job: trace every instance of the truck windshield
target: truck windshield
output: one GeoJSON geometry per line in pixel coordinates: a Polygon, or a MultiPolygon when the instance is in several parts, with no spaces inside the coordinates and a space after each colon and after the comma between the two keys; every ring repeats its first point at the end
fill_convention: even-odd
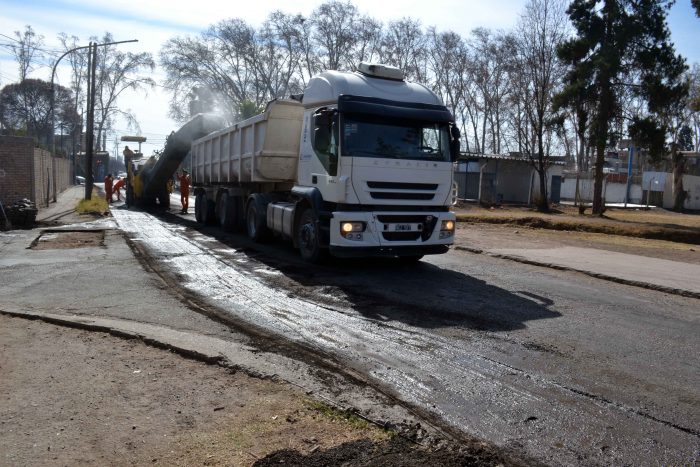
{"type": "Polygon", "coordinates": [[[448,125],[444,123],[424,122],[409,120],[394,120],[390,121],[382,120],[368,116],[344,115],[342,130],[342,156],[349,157],[387,158],[439,161],[450,161],[448,125]]]}

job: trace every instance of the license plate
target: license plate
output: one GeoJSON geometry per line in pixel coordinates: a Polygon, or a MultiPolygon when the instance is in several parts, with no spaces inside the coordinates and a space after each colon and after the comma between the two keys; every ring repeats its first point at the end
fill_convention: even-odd
{"type": "Polygon", "coordinates": [[[412,225],[410,224],[396,224],[394,228],[395,231],[411,231],[412,229],[412,225]]]}

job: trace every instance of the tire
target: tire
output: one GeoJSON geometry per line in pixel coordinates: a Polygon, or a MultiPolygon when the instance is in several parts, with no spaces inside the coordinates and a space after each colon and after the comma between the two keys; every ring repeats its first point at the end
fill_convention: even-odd
{"type": "Polygon", "coordinates": [[[257,243],[264,242],[269,236],[269,231],[262,213],[260,204],[257,203],[255,199],[251,199],[248,203],[246,211],[245,221],[247,233],[250,239],[257,243]]]}
{"type": "Polygon", "coordinates": [[[204,223],[204,216],[203,218],[204,206],[205,200],[204,193],[200,191],[195,194],[195,218],[198,223],[204,223]]]}
{"type": "Polygon", "coordinates": [[[220,196],[217,205],[217,215],[221,228],[225,231],[230,232],[235,230],[237,222],[237,213],[236,198],[230,195],[226,192],[223,192],[220,196]]]}
{"type": "Polygon", "coordinates": [[[304,261],[312,263],[317,263],[323,260],[327,255],[327,250],[323,249],[320,244],[320,237],[318,220],[312,208],[306,207],[300,216],[296,229],[297,241],[301,256],[304,261]]]}
{"type": "Polygon", "coordinates": [[[206,225],[210,225],[216,223],[216,205],[214,200],[208,198],[205,191],[202,194],[202,222],[206,225]]]}

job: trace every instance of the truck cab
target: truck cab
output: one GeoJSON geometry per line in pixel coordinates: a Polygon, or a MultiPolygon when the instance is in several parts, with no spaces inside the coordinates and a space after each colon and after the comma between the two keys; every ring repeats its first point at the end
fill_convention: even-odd
{"type": "Polygon", "coordinates": [[[300,144],[297,183],[292,192],[308,200],[314,212],[310,222],[319,223],[315,232],[303,232],[313,230],[311,225],[302,226],[298,240],[302,255],[315,256],[314,247],[306,243],[320,241],[335,256],[396,256],[419,259],[424,254],[444,253],[453,241],[455,217],[450,211],[454,195],[453,180],[453,162],[458,146],[452,115],[435,94],[423,85],[404,81],[402,72],[396,68],[362,63],[355,73],[327,71],[311,79],[303,95],[304,119],[300,144]],[[314,234],[321,236],[319,240],[310,237],[314,234]]]}
{"type": "Polygon", "coordinates": [[[303,95],[272,101],[261,114],[211,133],[192,142],[192,176],[195,198],[195,218],[204,223],[218,221],[224,229],[245,228],[250,238],[258,242],[273,233],[293,242],[305,260],[315,262],[328,253],[338,257],[386,256],[416,260],[427,254],[445,253],[453,242],[456,218],[450,210],[456,191],[453,186],[453,162],[459,149],[459,135],[451,114],[436,95],[423,85],[405,82],[401,70],[381,65],[360,64],[357,72],[327,71],[311,79],[303,95]]]}

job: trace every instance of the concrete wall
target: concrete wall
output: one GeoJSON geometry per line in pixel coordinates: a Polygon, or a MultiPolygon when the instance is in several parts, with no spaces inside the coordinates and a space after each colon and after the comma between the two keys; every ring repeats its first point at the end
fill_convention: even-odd
{"type": "Polygon", "coordinates": [[[531,173],[535,170],[525,163],[511,164],[500,163],[498,170],[496,181],[496,191],[498,198],[507,203],[527,203],[530,186],[531,173]]]}
{"type": "MultiPolygon", "coordinates": [[[[479,174],[479,168],[483,167],[482,174],[480,200],[486,203],[498,202],[527,204],[534,201],[539,194],[539,179],[534,169],[528,162],[521,160],[499,159],[483,159],[479,162],[462,162],[457,165],[456,180],[460,186],[460,196],[472,199],[478,196],[479,174]],[[464,183],[470,183],[476,185],[465,190],[464,183]],[[468,170],[468,174],[461,171],[468,170]]],[[[560,165],[554,165],[548,169],[547,178],[547,185],[548,193],[551,198],[551,190],[552,176],[561,176],[564,167],[560,165]]]]}
{"type": "MultiPolygon", "coordinates": [[[[607,203],[625,203],[626,183],[608,183],[606,182],[603,189],[605,194],[605,199],[607,203]]],[[[575,200],[576,186],[576,178],[575,177],[568,177],[562,182],[561,195],[562,200],[567,200],[571,201],[575,200]]],[[[582,201],[588,202],[592,202],[594,181],[593,179],[579,179],[579,193],[582,201]]],[[[630,187],[630,197],[628,202],[634,204],[642,204],[642,187],[638,184],[632,184],[630,187]]]]}
{"type": "Polygon", "coordinates": [[[684,208],[692,210],[700,210],[700,176],[688,175],[684,175],[683,179],[684,189],[688,192],[688,196],[684,208]]]}
{"type": "Polygon", "coordinates": [[[61,192],[71,185],[70,174],[70,164],[68,159],[58,157],[53,158],[49,152],[36,147],[32,138],[8,136],[0,136],[0,201],[5,205],[9,205],[20,199],[27,198],[33,201],[40,207],[47,207],[47,195],[50,203],[53,199],[54,184],[54,163],[57,194],[61,192]]]}
{"type": "MultiPolygon", "coordinates": [[[[690,175],[683,175],[684,188],[688,193],[684,209],[695,210],[700,210],[700,176],[690,175]]],[[[653,186],[652,191],[663,192],[662,208],[673,209],[673,177],[669,172],[662,177],[654,173],[650,174],[656,178],[661,178],[663,183],[653,186]]],[[[606,203],[624,203],[626,184],[605,182],[604,189],[606,203]]],[[[579,188],[581,199],[586,202],[592,202],[594,179],[579,179],[579,188]]],[[[568,177],[562,184],[561,195],[562,199],[573,201],[575,196],[576,177],[568,177]]],[[[649,182],[645,182],[644,188],[639,184],[631,184],[630,189],[630,197],[629,202],[635,204],[643,204],[643,191],[649,188],[649,182]]],[[[647,180],[650,176],[645,176],[647,180]]],[[[652,205],[654,199],[652,196],[652,205]]]]}

